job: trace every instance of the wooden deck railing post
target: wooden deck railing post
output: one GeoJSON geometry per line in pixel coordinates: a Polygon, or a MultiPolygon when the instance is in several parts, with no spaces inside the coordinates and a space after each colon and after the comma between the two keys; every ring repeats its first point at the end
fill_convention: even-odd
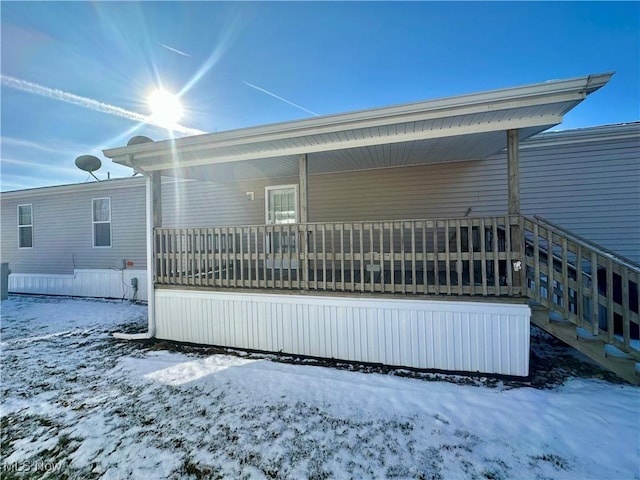
{"type": "MultiPolygon", "coordinates": [[[[523,222],[522,216],[517,216],[511,226],[512,256],[512,265],[508,265],[507,268],[513,269],[513,284],[516,295],[524,296],[526,292],[526,273],[525,244],[523,222]]],[[[539,292],[539,286],[537,283],[536,286],[539,292]]]]}
{"type": "Polygon", "coordinates": [[[308,225],[305,223],[300,225],[300,247],[301,245],[299,256],[299,268],[302,267],[302,282],[301,286],[303,290],[309,290],[309,264],[308,260],[309,252],[309,246],[308,225]]]}
{"type": "Polygon", "coordinates": [[[300,195],[299,199],[300,203],[300,224],[301,228],[300,239],[301,248],[302,252],[298,255],[299,259],[299,263],[302,263],[303,277],[302,288],[306,290],[309,288],[309,272],[308,257],[309,249],[308,240],[309,242],[307,224],[309,220],[308,213],[308,161],[306,154],[301,154],[299,158],[299,181],[300,195]]]}
{"type": "Polygon", "coordinates": [[[522,220],[520,217],[520,186],[519,163],[519,131],[516,129],[507,130],[507,167],[508,199],[508,211],[509,215],[518,216],[516,224],[511,226],[511,236],[513,252],[513,264],[507,267],[515,270],[513,279],[515,289],[521,296],[524,292],[524,288],[526,284],[526,275],[525,260],[523,256],[524,250],[524,244],[523,231],[520,227],[522,220]]]}

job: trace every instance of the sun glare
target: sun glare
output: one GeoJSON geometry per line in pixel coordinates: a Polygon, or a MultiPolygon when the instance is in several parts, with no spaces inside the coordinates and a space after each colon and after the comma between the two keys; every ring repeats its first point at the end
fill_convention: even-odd
{"type": "Polygon", "coordinates": [[[156,123],[165,127],[171,127],[177,125],[183,114],[183,110],[178,97],[162,89],[157,89],[150,94],[148,98],[148,103],[151,113],[150,118],[156,123]]]}

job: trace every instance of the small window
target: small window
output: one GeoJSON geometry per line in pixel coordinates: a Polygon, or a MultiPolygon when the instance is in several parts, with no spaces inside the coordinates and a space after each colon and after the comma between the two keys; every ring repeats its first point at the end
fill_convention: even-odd
{"type": "Polygon", "coordinates": [[[92,200],[93,230],[93,247],[111,247],[111,217],[110,198],[99,198],[92,200]]]}
{"type": "Polygon", "coordinates": [[[33,225],[32,204],[27,205],[18,205],[18,244],[19,248],[33,248],[33,225]]]}
{"type": "Polygon", "coordinates": [[[292,224],[298,222],[297,201],[297,185],[286,185],[284,186],[269,186],[265,187],[266,193],[265,197],[266,203],[266,224],[292,224]]]}

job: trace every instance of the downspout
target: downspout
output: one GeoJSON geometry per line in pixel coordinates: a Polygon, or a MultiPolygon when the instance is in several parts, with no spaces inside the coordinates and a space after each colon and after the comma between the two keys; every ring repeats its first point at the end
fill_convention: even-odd
{"type": "Polygon", "coordinates": [[[154,337],[156,328],[155,319],[155,302],[154,279],[154,244],[153,240],[154,218],[154,197],[153,174],[145,174],[146,200],[146,239],[147,261],[147,278],[148,330],[146,333],[130,334],[116,332],[112,335],[117,339],[132,340],[146,340],[154,337]]]}

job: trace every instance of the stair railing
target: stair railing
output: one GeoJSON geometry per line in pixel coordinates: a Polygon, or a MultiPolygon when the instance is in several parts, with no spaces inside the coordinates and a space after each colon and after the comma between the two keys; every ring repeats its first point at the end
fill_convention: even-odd
{"type": "Polygon", "coordinates": [[[597,338],[616,347],[635,358],[640,360],[640,319],[638,307],[638,299],[640,280],[640,267],[633,262],[565,230],[539,217],[529,218],[523,217],[523,230],[525,247],[526,279],[525,292],[535,302],[558,314],[562,320],[570,322],[597,338]]]}

